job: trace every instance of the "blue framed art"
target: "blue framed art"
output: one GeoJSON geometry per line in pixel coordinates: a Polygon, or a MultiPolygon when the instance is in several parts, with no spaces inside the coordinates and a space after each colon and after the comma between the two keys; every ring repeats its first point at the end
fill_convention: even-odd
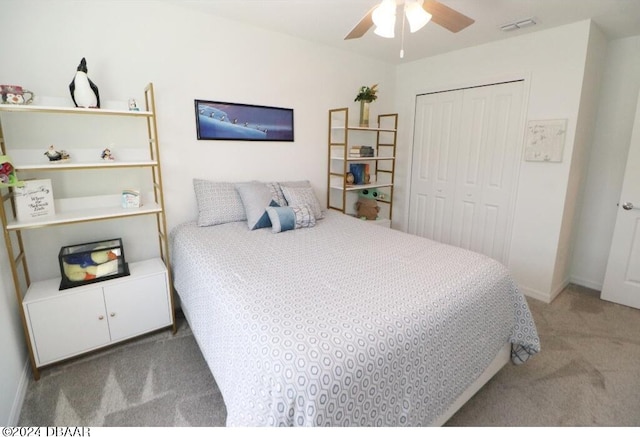
{"type": "Polygon", "coordinates": [[[195,100],[196,127],[198,140],[230,140],[253,141],[271,141],[294,142],[294,126],[293,109],[254,105],[202,100],[195,100]]]}

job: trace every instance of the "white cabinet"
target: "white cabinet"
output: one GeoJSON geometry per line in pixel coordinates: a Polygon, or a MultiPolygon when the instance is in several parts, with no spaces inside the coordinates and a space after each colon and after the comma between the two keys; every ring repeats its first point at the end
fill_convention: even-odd
{"type": "Polygon", "coordinates": [[[329,109],[329,128],[328,151],[329,155],[328,174],[327,207],[348,214],[354,214],[358,194],[365,189],[375,189],[381,193],[382,197],[376,200],[381,208],[378,224],[390,225],[392,215],[398,114],[380,114],[377,119],[377,126],[373,127],[349,126],[349,108],[329,109]],[[349,178],[352,164],[361,164],[369,170],[367,180],[359,184],[352,184],[349,178]],[[370,146],[374,152],[373,156],[353,156],[351,152],[355,146],[370,146]]]}
{"type": "Polygon", "coordinates": [[[39,367],[171,325],[172,321],[167,271],[161,259],[153,259],[130,264],[131,275],[107,281],[60,291],[58,279],[34,283],[29,289],[23,301],[29,335],[34,348],[36,362],[39,367]]]}
{"type": "Polygon", "coordinates": [[[97,109],[80,108],[60,106],[0,104],[0,155],[9,155],[19,179],[52,179],[55,214],[26,220],[16,218],[15,185],[0,184],[0,216],[18,307],[22,321],[34,378],[39,379],[39,367],[170,325],[176,331],[168,250],[169,246],[164,204],[153,84],[148,84],[144,91],[144,109],[130,112],[126,102],[114,103],[113,107],[97,109]],[[57,255],[58,247],[100,239],[96,235],[109,232],[125,233],[130,238],[124,243],[136,254],[134,263],[129,263],[131,275],[59,291],[60,282],[57,255]],[[124,189],[140,189],[143,206],[124,209],[121,200],[124,189]],[[48,143],[70,154],[71,160],[50,162],[43,155],[48,143]],[[103,160],[100,154],[112,141],[118,145],[115,160],[103,160]]]}

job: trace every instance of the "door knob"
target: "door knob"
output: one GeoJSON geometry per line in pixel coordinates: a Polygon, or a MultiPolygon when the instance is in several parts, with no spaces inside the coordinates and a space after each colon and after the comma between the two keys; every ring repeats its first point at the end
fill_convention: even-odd
{"type": "Polygon", "coordinates": [[[623,202],[622,208],[626,210],[631,210],[635,207],[634,206],[631,202],[625,202],[624,204],[623,202]]]}

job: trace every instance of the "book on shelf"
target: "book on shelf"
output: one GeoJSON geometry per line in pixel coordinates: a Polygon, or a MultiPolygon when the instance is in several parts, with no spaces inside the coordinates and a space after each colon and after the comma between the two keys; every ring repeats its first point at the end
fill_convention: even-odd
{"type": "Polygon", "coordinates": [[[54,202],[51,179],[35,179],[23,181],[24,185],[14,188],[14,197],[16,209],[16,218],[20,221],[24,221],[53,216],[55,212],[54,202]]]}
{"type": "Polygon", "coordinates": [[[354,177],[353,183],[356,185],[361,185],[370,183],[370,164],[350,164],[350,169],[349,167],[350,172],[354,177]]]}
{"type": "Polygon", "coordinates": [[[349,156],[352,157],[374,157],[375,155],[373,147],[369,146],[352,146],[349,151],[349,156]]]}

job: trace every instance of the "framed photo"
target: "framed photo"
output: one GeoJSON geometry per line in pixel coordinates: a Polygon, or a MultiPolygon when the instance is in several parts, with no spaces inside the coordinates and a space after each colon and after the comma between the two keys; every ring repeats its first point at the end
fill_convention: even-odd
{"type": "Polygon", "coordinates": [[[293,109],[233,103],[201,100],[195,100],[195,110],[197,134],[198,140],[231,140],[254,141],[281,141],[290,142],[294,141],[294,126],[293,109]]]}
{"type": "Polygon", "coordinates": [[[530,120],[527,125],[527,133],[525,149],[525,161],[551,162],[561,162],[562,160],[567,124],[567,119],[558,119],[554,120],[530,120]]]}

